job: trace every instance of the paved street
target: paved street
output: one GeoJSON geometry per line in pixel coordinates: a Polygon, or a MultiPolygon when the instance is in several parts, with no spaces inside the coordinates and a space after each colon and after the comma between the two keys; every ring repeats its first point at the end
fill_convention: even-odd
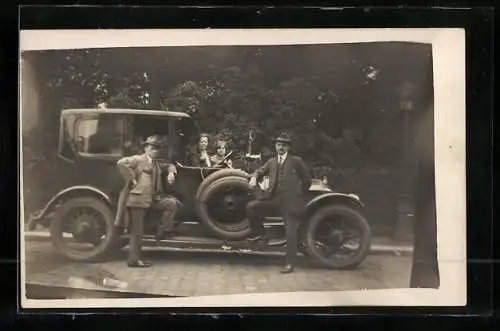
{"type": "Polygon", "coordinates": [[[102,263],[77,263],[66,260],[57,255],[52,249],[50,242],[44,241],[26,241],[26,282],[38,284],[89,288],[100,282],[105,278],[118,280],[123,284],[125,291],[180,296],[289,291],[320,291],[401,288],[408,287],[411,264],[411,257],[383,255],[370,255],[362,265],[354,270],[345,271],[325,270],[302,261],[294,273],[285,275],[278,273],[282,257],[255,255],[237,255],[190,252],[150,251],[145,252],[145,258],[154,262],[154,267],[147,269],[132,269],[125,266],[126,250],[110,261],[102,263]]]}

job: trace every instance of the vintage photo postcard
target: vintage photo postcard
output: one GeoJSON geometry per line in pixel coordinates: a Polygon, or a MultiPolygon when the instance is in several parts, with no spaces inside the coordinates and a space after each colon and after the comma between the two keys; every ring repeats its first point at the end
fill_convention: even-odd
{"type": "Polygon", "coordinates": [[[20,305],[24,308],[145,307],[368,306],[464,306],[466,302],[465,79],[465,32],[460,29],[256,29],[244,30],[20,30],[20,140],[21,234],[20,305]]]}

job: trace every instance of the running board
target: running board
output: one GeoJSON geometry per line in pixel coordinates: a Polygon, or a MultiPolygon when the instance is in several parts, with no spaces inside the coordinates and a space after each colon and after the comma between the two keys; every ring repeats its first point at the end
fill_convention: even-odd
{"type": "MultiPolygon", "coordinates": [[[[266,227],[284,226],[283,218],[281,217],[266,217],[263,225],[266,227]]],[[[199,225],[202,224],[198,221],[182,221],[181,224],[186,225],[199,225]]]]}
{"type": "Polygon", "coordinates": [[[257,243],[252,243],[245,240],[224,240],[213,238],[192,237],[184,236],[177,236],[170,238],[163,239],[158,242],[151,236],[145,236],[143,240],[149,246],[172,247],[194,249],[201,249],[205,248],[208,249],[237,250],[245,249],[252,250],[266,250],[270,248],[280,248],[287,244],[285,239],[276,239],[272,240],[267,244],[265,245],[257,243]]]}

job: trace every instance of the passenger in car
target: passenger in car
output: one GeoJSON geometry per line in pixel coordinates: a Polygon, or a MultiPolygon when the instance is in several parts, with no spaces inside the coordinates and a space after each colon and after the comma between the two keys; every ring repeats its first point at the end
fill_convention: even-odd
{"type": "Polygon", "coordinates": [[[195,167],[210,167],[212,166],[208,152],[209,137],[207,133],[202,133],[199,138],[198,143],[197,149],[196,150],[193,154],[191,158],[191,165],[195,167]]]}
{"type": "Polygon", "coordinates": [[[232,162],[230,159],[224,160],[224,159],[227,154],[227,147],[228,145],[226,140],[222,139],[218,139],[216,142],[216,146],[215,147],[216,153],[210,157],[210,160],[213,166],[223,166],[223,160],[226,165],[230,168],[232,168],[232,162]]]}

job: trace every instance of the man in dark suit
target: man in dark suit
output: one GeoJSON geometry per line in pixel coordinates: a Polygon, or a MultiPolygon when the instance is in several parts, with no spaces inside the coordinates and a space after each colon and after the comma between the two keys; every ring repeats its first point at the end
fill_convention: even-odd
{"type": "Polygon", "coordinates": [[[294,266],[297,254],[297,245],[298,229],[299,223],[303,216],[305,211],[305,194],[308,190],[311,184],[311,177],[307,168],[303,160],[299,157],[289,153],[291,140],[288,134],[283,134],[274,140],[277,155],[271,158],[261,167],[252,174],[249,184],[252,189],[256,186],[257,182],[261,180],[265,175],[269,176],[269,188],[265,190],[261,197],[251,202],[247,205],[247,212],[253,237],[249,238],[249,241],[264,243],[268,242],[263,224],[267,211],[277,208],[280,210],[285,222],[287,242],[286,263],[281,273],[289,273],[293,271],[294,266]]]}
{"type": "Polygon", "coordinates": [[[166,177],[168,184],[172,185],[177,174],[176,167],[170,163],[160,163],[158,159],[161,148],[165,146],[160,136],[150,136],[143,144],[145,153],[120,159],[117,163],[118,168],[130,188],[122,192],[126,197],[126,206],[130,210],[131,222],[128,267],[150,267],[151,263],[143,261],[140,256],[141,252],[145,213],[148,208],[158,209],[162,211],[161,221],[158,227],[157,240],[161,239],[165,232],[173,232],[174,222],[175,215],[181,204],[176,198],[166,193],[164,178],[166,177]]]}

